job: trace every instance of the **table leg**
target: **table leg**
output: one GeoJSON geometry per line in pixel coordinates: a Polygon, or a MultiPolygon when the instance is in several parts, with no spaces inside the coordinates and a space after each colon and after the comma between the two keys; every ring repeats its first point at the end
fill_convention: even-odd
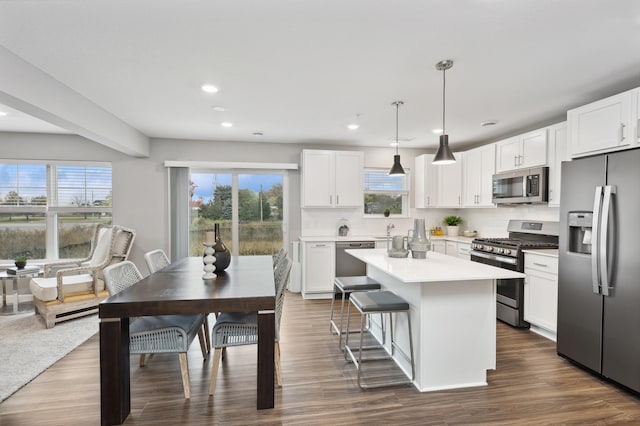
{"type": "Polygon", "coordinates": [[[257,409],[268,409],[274,407],[274,353],[275,331],[275,316],[274,311],[260,311],[258,317],[258,345],[257,376],[257,409]]]}
{"type": "Polygon", "coordinates": [[[130,412],[130,368],[129,345],[129,318],[102,318],[100,324],[100,352],[101,422],[102,426],[122,424],[130,412]]]}

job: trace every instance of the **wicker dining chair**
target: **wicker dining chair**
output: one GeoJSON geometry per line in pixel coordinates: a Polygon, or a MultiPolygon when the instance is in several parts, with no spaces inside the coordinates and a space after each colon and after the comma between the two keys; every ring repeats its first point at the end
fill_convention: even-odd
{"type": "MultiPolygon", "coordinates": [[[[238,312],[224,312],[219,315],[212,331],[214,353],[209,394],[214,395],[217,376],[224,347],[258,344],[257,312],[246,313],[238,312]]],[[[286,255],[274,269],[274,276],[276,295],[275,324],[274,359],[274,364],[277,384],[281,387],[282,381],[280,363],[279,331],[284,301],[284,290],[289,277],[292,263],[286,255]]]]}
{"type": "Polygon", "coordinates": [[[279,251],[278,253],[273,256],[273,263],[274,269],[287,255],[287,251],[283,246],[279,251]]]}
{"type": "MultiPolygon", "coordinates": [[[[179,353],[181,373],[185,400],[190,398],[190,387],[187,356],[187,352],[196,335],[198,335],[204,359],[207,355],[204,342],[203,329],[204,314],[194,314],[190,315],[166,315],[132,318],[130,325],[129,350],[130,354],[141,354],[141,367],[144,366],[144,355],[156,353],[179,353]]],[[[103,274],[107,288],[112,296],[134,284],[143,278],[136,266],[130,261],[125,261],[104,269],[103,274]]]]}
{"type": "MultiPolygon", "coordinates": [[[[164,251],[161,249],[157,249],[151,251],[144,254],[144,258],[150,272],[153,273],[162,269],[170,264],[170,262],[164,251]]],[[[205,314],[203,325],[203,329],[206,347],[206,352],[210,352],[211,348],[211,342],[209,330],[208,314],[205,314]]],[[[141,359],[143,360],[144,355],[141,355],[141,359]]]]}
{"type": "Polygon", "coordinates": [[[157,249],[152,251],[151,251],[144,254],[144,258],[150,272],[153,273],[169,265],[170,261],[162,249],[157,249]]]}

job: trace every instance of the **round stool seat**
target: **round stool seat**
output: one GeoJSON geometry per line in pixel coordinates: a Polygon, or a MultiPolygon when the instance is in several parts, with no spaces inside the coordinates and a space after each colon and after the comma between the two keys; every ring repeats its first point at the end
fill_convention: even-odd
{"type": "Polygon", "coordinates": [[[356,308],[361,312],[394,312],[409,311],[409,303],[391,291],[379,291],[377,292],[361,292],[351,295],[351,301],[356,308]]]}
{"type": "Polygon", "coordinates": [[[380,283],[366,276],[350,276],[346,277],[335,277],[335,283],[339,290],[346,292],[360,291],[373,290],[379,290],[381,287],[380,283]]]}

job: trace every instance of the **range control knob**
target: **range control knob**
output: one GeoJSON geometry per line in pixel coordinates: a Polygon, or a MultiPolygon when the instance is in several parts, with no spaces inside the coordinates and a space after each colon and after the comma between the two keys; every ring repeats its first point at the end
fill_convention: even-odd
{"type": "Polygon", "coordinates": [[[502,248],[497,248],[496,251],[498,253],[504,253],[504,249],[502,248]]]}
{"type": "Polygon", "coordinates": [[[485,250],[488,252],[491,252],[495,249],[491,246],[487,246],[486,248],[485,246],[485,250]]]}
{"type": "Polygon", "coordinates": [[[511,254],[511,250],[509,249],[504,249],[503,253],[507,255],[510,255],[511,254]]]}

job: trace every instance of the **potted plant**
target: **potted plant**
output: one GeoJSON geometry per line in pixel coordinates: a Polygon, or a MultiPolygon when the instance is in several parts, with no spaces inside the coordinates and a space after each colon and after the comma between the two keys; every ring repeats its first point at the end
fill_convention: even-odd
{"type": "Polygon", "coordinates": [[[447,216],[443,219],[443,223],[447,226],[447,235],[452,236],[459,236],[459,225],[464,221],[460,216],[450,215],[452,216],[447,216]]]}
{"type": "Polygon", "coordinates": [[[26,266],[27,262],[27,257],[25,256],[19,256],[15,258],[15,265],[18,269],[22,269],[26,266]]]}

